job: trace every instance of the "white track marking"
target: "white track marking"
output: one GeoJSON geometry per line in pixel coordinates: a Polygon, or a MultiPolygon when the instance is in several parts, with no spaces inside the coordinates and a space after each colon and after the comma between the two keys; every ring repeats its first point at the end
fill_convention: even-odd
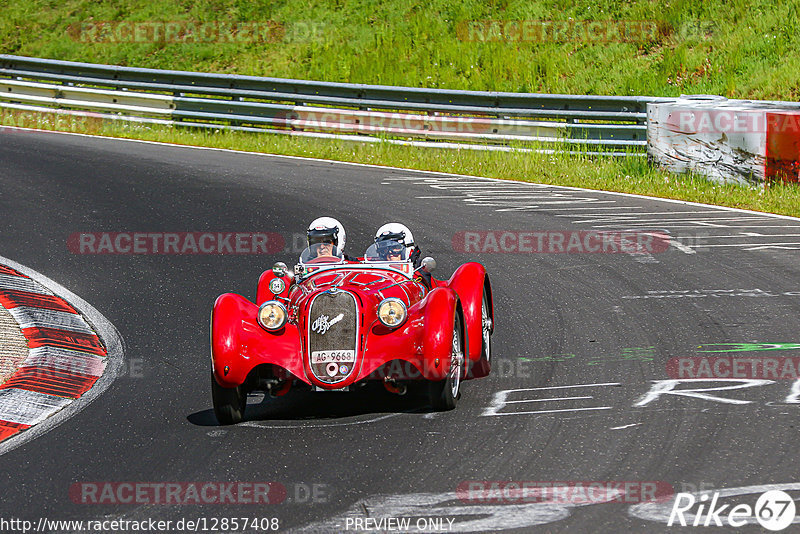
{"type": "Polygon", "coordinates": [[[584,387],[590,387],[613,386],[617,386],[622,385],[619,383],[592,383],[588,384],[567,385],[557,386],[518,389],[512,391],[536,391],[558,389],[564,389],[584,387]]]}
{"type": "Polygon", "coordinates": [[[495,393],[489,405],[483,411],[481,416],[525,415],[557,413],[562,412],[589,411],[611,409],[611,407],[605,406],[584,407],[580,408],[558,409],[518,412],[505,412],[501,413],[501,410],[510,404],[517,404],[527,402],[544,402],[545,400],[555,402],[569,400],[580,400],[593,399],[593,396],[553,398],[545,399],[531,399],[515,400],[509,401],[508,398],[511,394],[523,392],[556,390],[565,389],[613,386],[619,385],[619,383],[597,383],[595,384],[585,384],[558,386],[504,390],[495,393]]]}
{"type": "MultiPolygon", "coordinates": [[[[592,224],[603,223],[607,225],[616,225],[614,226],[635,224],[639,225],[686,222],[731,221],[744,221],[748,220],[759,221],[764,220],[764,218],[758,217],[743,217],[739,216],[727,217],[678,217],[674,218],[660,217],[626,218],[626,219],[607,216],[598,216],[591,219],[584,219],[578,220],[573,217],[573,222],[580,224],[592,224]]],[[[560,214],[555,216],[562,217],[560,214]]]]}
{"type": "Polygon", "coordinates": [[[737,288],[735,289],[702,289],[680,290],[657,290],[649,291],[644,295],[627,295],[620,297],[623,299],[663,299],[686,298],[718,298],[727,297],[762,298],[772,298],[784,296],[794,297],[800,295],[800,291],[774,292],[765,291],[759,288],[747,289],[737,288]]]}
{"type": "Polygon", "coordinates": [[[610,430],[619,430],[633,427],[644,424],[642,423],[632,423],[634,424],[630,424],[616,427],[611,427],[610,430]]]}
{"type": "Polygon", "coordinates": [[[791,228],[796,230],[799,227],[796,225],[764,225],[758,224],[760,225],[746,225],[742,226],[730,225],[726,227],[731,229],[742,228],[748,228],[752,227],[761,229],[764,228],[791,228]]]}
{"type": "MultiPolygon", "coordinates": [[[[568,217],[576,219],[576,222],[587,222],[606,221],[611,222],[617,220],[634,220],[643,215],[651,215],[660,216],[675,215],[679,214],[683,215],[708,214],[717,214],[720,212],[716,210],[700,210],[698,211],[679,211],[657,212],[643,212],[632,215],[609,215],[600,217],[596,214],[559,215],[556,216],[561,217],[568,217]],[[595,217],[597,220],[577,220],[578,219],[582,219],[585,217],[595,217]]],[[[625,209],[623,206],[618,209],[625,209]]],[[[573,208],[577,210],[582,208],[573,208]]]]}
{"type": "Polygon", "coordinates": [[[561,400],[571,400],[590,399],[594,397],[588,396],[578,396],[576,397],[566,397],[556,398],[538,399],[534,399],[511,401],[505,401],[505,404],[523,403],[534,402],[558,401],[561,400]]]}
{"type": "MultiPolygon", "coordinates": [[[[774,219],[771,214],[722,209],[710,206],[694,211],[689,210],[667,211],[645,211],[644,207],[636,207],[638,211],[622,206],[616,206],[617,200],[601,199],[600,195],[590,197],[578,194],[578,189],[559,190],[552,187],[534,186],[525,187],[524,183],[514,187],[485,180],[440,178],[396,177],[384,180],[382,184],[404,182],[441,191],[440,195],[416,195],[418,199],[435,200],[439,199],[460,201],[469,205],[493,208],[496,212],[521,212],[537,210],[567,219],[574,224],[588,225],[594,230],[627,230],[659,228],[668,231],[715,228],[720,229],[750,228],[759,230],[776,226],[770,224],[774,219]],[[591,211],[594,209],[614,210],[614,213],[591,211]],[[595,207],[598,204],[613,204],[595,207]],[[631,213],[623,213],[618,210],[625,210],[631,213]],[[571,210],[578,213],[563,213],[571,210]]],[[[742,250],[749,251],[769,249],[795,250],[794,243],[781,244],[768,243],[742,246],[742,250]]],[[[689,255],[695,254],[698,245],[678,242],[680,235],[670,241],[674,249],[689,255]]],[[[652,264],[661,263],[659,259],[651,254],[628,254],[632,259],[641,264],[652,264]]],[[[757,232],[750,232],[751,237],[761,237],[757,232]]],[[[687,207],[693,204],[684,203],[687,207]]]]}
{"type": "Polygon", "coordinates": [[[705,248],[732,247],[764,247],[787,246],[795,246],[800,245],[800,242],[781,242],[777,243],[737,243],[715,244],[703,244],[702,247],[705,248]]]}
{"type": "Polygon", "coordinates": [[[245,427],[273,429],[314,428],[323,428],[347,426],[359,425],[372,423],[398,416],[404,414],[404,412],[394,413],[373,418],[366,420],[345,422],[325,424],[308,424],[304,421],[297,425],[275,425],[267,423],[255,421],[249,421],[237,424],[236,426],[245,427]]]}
{"type": "MultiPolygon", "coordinates": [[[[644,209],[643,207],[633,206],[602,206],[598,207],[588,206],[580,206],[582,207],[564,208],[554,208],[546,210],[549,212],[562,211],[585,210],[627,210],[627,211],[639,209],[644,209]]],[[[596,216],[599,214],[586,214],[582,215],[578,215],[578,217],[591,216],[596,216]]],[[[575,215],[555,215],[561,217],[575,217],[575,215]]]]}
{"type": "Polygon", "coordinates": [[[787,404],[800,404],[800,378],[793,381],[790,392],[785,398],[783,402],[787,404]]]}
{"type": "Polygon", "coordinates": [[[714,391],[723,391],[762,386],[776,383],[772,380],[754,379],[712,379],[706,380],[689,379],[685,380],[655,380],[650,390],[635,403],[633,407],[643,407],[665,395],[682,396],[694,398],[726,404],[749,404],[753,401],[714,396],[707,393],[714,391]],[[716,387],[685,389],[675,389],[681,384],[696,384],[705,382],[721,382],[728,385],[716,387]]]}
{"type": "Polygon", "coordinates": [[[431,196],[418,196],[414,198],[421,199],[460,199],[464,197],[461,195],[433,195],[431,196]]]}
{"type": "MultiPolygon", "coordinates": [[[[557,409],[534,411],[515,412],[495,413],[490,415],[495,416],[522,415],[549,414],[551,413],[570,412],[584,411],[603,410],[608,410],[613,408],[609,406],[602,406],[600,407],[591,407],[567,409],[557,409]]],[[[481,415],[487,415],[486,413],[481,415]]]]}
{"type": "Polygon", "coordinates": [[[692,239],[748,239],[754,237],[774,238],[787,237],[800,237],[800,234],[755,234],[748,232],[740,232],[739,235],[700,235],[692,236],[692,239]]]}
{"type": "Polygon", "coordinates": [[[21,328],[43,327],[73,331],[90,334],[95,333],[80,315],[69,312],[51,310],[26,306],[17,306],[8,310],[19,324],[21,328]]]}
{"type": "Polygon", "coordinates": [[[33,348],[29,350],[29,354],[20,367],[45,367],[93,376],[101,376],[106,366],[107,359],[103,357],[90,353],[71,350],[58,347],[46,346],[33,348]]]}
{"type": "Polygon", "coordinates": [[[10,290],[25,291],[40,294],[52,295],[53,293],[29,278],[11,275],[0,274],[0,288],[10,290]]]}
{"type": "MultiPolygon", "coordinates": [[[[560,521],[570,516],[573,508],[612,501],[619,494],[610,493],[601,500],[583,503],[539,502],[519,504],[473,503],[462,502],[456,492],[439,494],[427,493],[370,496],[355,503],[345,512],[304,526],[293,531],[302,533],[343,532],[347,530],[362,531],[354,526],[356,520],[379,521],[386,518],[412,518],[409,528],[401,531],[410,532],[495,532],[524,529],[530,531],[531,527],[560,521]],[[416,519],[438,518],[444,520],[442,529],[417,528],[416,519]]],[[[387,527],[376,526],[369,529],[373,531],[387,532],[387,527]]],[[[560,488],[555,486],[552,491],[557,494],[560,488]]]]}
{"type": "MultiPolygon", "coordinates": [[[[749,251],[754,251],[771,249],[774,250],[800,250],[800,247],[796,246],[770,245],[760,245],[749,248],[745,248],[742,250],[749,251]]],[[[796,243],[795,245],[800,245],[800,243],[796,243]]]]}
{"type": "Polygon", "coordinates": [[[618,228],[651,227],[655,226],[668,228],[671,227],[690,227],[694,225],[726,228],[730,228],[731,226],[721,221],[738,221],[738,218],[714,218],[712,219],[680,219],[668,220],[664,219],[660,220],[628,221],[610,224],[601,224],[591,225],[595,228],[618,228]],[[713,223],[707,221],[718,221],[713,223]]]}
{"type": "Polygon", "coordinates": [[[0,411],[3,415],[3,419],[10,422],[28,425],[36,425],[74,401],[72,399],[14,388],[0,390],[0,411]]]}
{"type": "Polygon", "coordinates": [[[696,251],[691,247],[683,244],[676,240],[670,240],[670,245],[675,248],[687,254],[696,254],[696,251]]]}

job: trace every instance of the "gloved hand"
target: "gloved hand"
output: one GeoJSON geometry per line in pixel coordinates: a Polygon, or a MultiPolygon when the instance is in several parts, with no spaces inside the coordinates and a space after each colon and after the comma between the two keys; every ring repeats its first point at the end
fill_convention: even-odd
{"type": "Polygon", "coordinates": [[[419,267],[421,263],[421,251],[418,247],[414,247],[414,250],[411,255],[410,258],[415,268],[419,267]]]}

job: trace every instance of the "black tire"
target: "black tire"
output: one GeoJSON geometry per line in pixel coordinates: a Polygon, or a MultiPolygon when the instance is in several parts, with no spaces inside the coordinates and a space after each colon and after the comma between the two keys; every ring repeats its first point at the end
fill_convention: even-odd
{"type": "Polygon", "coordinates": [[[481,323],[482,333],[481,331],[482,341],[481,357],[487,364],[491,364],[491,357],[492,353],[491,348],[491,337],[493,329],[493,324],[491,314],[491,303],[489,299],[488,288],[484,286],[482,297],[482,304],[481,315],[482,319],[481,323]]]}
{"type": "Polygon", "coordinates": [[[242,386],[231,388],[224,388],[218,384],[212,373],[211,379],[212,385],[212,397],[214,413],[218,421],[221,425],[229,425],[241,422],[243,419],[246,406],[247,396],[242,386]]]}
{"type": "Polygon", "coordinates": [[[469,378],[483,377],[489,375],[491,371],[491,363],[492,355],[491,338],[493,331],[493,319],[491,315],[491,308],[490,291],[487,285],[485,285],[482,292],[480,338],[481,336],[481,357],[473,363],[469,370],[469,378]]]}
{"type": "Polygon", "coordinates": [[[430,402],[435,411],[446,411],[454,409],[461,394],[460,389],[466,363],[465,344],[463,337],[461,315],[457,312],[454,322],[453,333],[453,342],[451,352],[451,372],[445,380],[439,381],[433,381],[429,383],[429,396],[430,402]],[[452,366],[456,362],[456,368],[452,366]]]}

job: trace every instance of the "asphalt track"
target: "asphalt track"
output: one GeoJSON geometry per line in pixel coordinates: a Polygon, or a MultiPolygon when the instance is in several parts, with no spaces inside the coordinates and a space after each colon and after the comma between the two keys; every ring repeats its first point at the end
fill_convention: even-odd
{"type": "MultiPolygon", "coordinates": [[[[717,343],[784,344],[773,350],[710,355],[799,356],[800,328],[800,222],[610,194],[492,183],[398,170],[5,129],[0,135],[0,254],[46,275],[89,302],[117,327],[126,347],[122,373],[97,400],[51,431],[0,456],[0,519],[114,519],[279,518],[281,531],[343,531],[346,518],[450,518],[461,531],[556,532],[691,532],[698,528],[670,528],[652,512],[627,502],[576,504],[464,503],[453,494],[463,481],[660,481],[679,491],[760,486],[725,502],[753,504],[758,494],[774,486],[797,492],[800,470],[796,457],[799,405],[792,394],[793,381],[704,383],[704,387],[747,385],[741,389],[646,398],[654,382],[667,380],[669,359],[707,355],[717,343]],[[290,237],[318,215],[339,217],[348,231],[348,252],[360,253],[379,224],[396,219],[409,223],[425,253],[438,259],[438,277],[448,276],[462,261],[478,260],[491,272],[496,307],[495,374],[466,384],[457,410],[432,414],[423,399],[393,397],[380,391],[338,396],[306,393],[266,402],[251,397],[246,422],[232,427],[218,427],[210,407],[208,317],[215,296],[230,290],[253,298],[258,275],[279,258],[291,264],[295,254],[257,255],[79,255],[67,250],[67,237],[74,232],[273,231],[290,237]],[[599,228],[666,229],[678,243],[657,254],[455,252],[451,238],[460,231],[585,231],[599,228]],[[69,498],[73,483],[105,482],[276,481],[287,488],[288,500],[274,505],[81,504],[69,498]]],[[[758,525],[737,529],[758,532],[758,525]]]]}

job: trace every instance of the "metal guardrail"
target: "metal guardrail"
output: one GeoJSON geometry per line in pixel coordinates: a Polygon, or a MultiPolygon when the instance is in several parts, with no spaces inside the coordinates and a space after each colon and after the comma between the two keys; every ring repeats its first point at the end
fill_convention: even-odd
{"type": "Polygon", "coordinates": [[[223,128],[374,141],[378,138],[423,140],[434,146],[457,146],[467,148],[505,148],[513,141],[575,146],[578,151],[632,149],[639,150],[646,146],[646,104],[674,100],[669,98],[559,95],[448,90],[336,83],[136,68],[0,55],[0,106],[21,109],[59,108],[73,114],[88,111],[119,120],[135,120],[204,128],[223,128]]]}

